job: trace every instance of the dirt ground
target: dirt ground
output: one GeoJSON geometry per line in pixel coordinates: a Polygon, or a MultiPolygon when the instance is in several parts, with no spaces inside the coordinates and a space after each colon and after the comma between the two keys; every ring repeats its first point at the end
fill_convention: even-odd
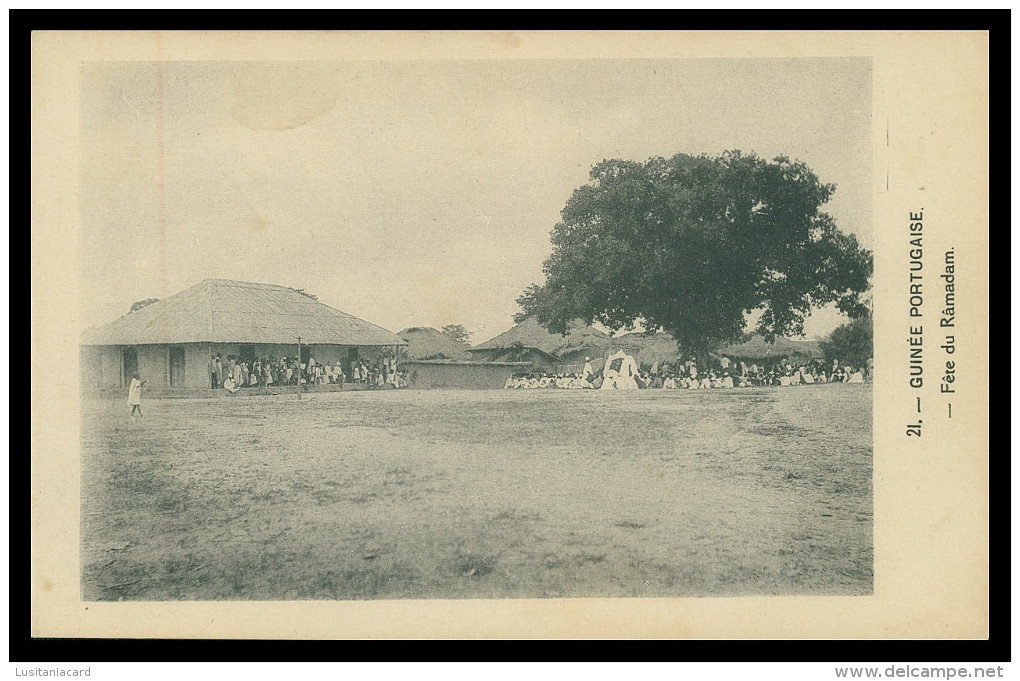
{"type": "Polygon", "coordinates": [[[84,400],[82,422],[82,595],[85,600],[185,600],[707,596],[872,593],[872,405],[870,384],[699,391],[380,391],[246,397],[143,400],[144,417],[132,423],[125,399],[84,400]]]}

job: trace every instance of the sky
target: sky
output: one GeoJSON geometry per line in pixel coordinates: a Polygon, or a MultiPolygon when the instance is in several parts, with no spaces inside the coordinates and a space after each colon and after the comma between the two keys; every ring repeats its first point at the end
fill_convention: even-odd
{"type": "MultiPolygon", "coordinates": [[[[552,251],[548,237],[572,191],[587,182],[591,166],[609,157],[634,160],[737,149],[769,158],[782,154],[807,163],[823,181],[838,185],[825,211],[871,248],[871,68],[869,59],[811,59],[350,61],[344,62],[112,62],[83,64],[81,99],[81,260],[83,329],[106,323],[126,313],[135,300],[166,297],[211,277],[270,283],[307,290],[324,303],[394,331],[408,327],[462,324],[479,343],[512,327],[517,298],[528,284],[543,282],[542,264],[552,251]]],[[[807,321],[807,337],[823,336],[845,320],[825,309],[807,321]]]]}

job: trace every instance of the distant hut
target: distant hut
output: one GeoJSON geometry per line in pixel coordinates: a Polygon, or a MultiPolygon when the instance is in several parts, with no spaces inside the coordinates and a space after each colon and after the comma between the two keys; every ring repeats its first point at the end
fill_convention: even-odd
{"type": "Polygon", "coordinates": [[[397,335],[407,342],[405,351],[407,360],[460,360],[465,361],[471,359],[468,344],[455,340],[434,328],[426,327],[411,327],[398,332],[397,335]]]}
{"type": "Polygon", "coordinates": [[[531,363],[474,361],[436,359],[432,360],[408,360],[402,363],[408,374],[408,387],[415,389],[500,389],[504,387],[508,379],[516,374],[529,372],[533,370],[531,363]]]}
{"type": "Polygon", "coordinates": [[[471,354],[469,345],[455,340],[433,328],[425,327],[412,327],[401,331],[397,334],[408,343],[405,350],[406,358],[403,364],[408,373],[409,387],[417,389],[492,389],[503,388],[508,378],[516,373],[530,370],[530,364],[504,361],[486,361],[471,354]]]}
{"type": "Polygon", "coordinates": [[[366,356],[370,358],[390,353],[407,344],[402,338],[379,326],[327,306],[299,290],[277,285],[216,279],[208,279],[181,292],[130,313],[106,325],[84,333],[81,342],[82,385],[85,389],[123,387],[137,370],[151,387],[190,388],[211,388],[209,361],[218,353],[225,360],[230,354],[247,361],[265,357],[296,357],[298,336],[302,338],[302,362],[313,356],[319,364],[341,361],[347,373],[350,361],[366,356]]]}
{"type": "Polygon", "coordinates": [[[613,338],[579,321],[569,324],[567,336],[549,332],[532,316],[505,332],[468,350],[474,358],[489,361],[529,362],[538,371],[579,371],[583,365],[585,356],[605,356],[614,344],[613,338]]]}
{"type": "Polygon", "coordinates": [[[807,362],[816,359],[822,359],[824,355],[816,341],[798,341],[780,337],[776,337],[774,342],[769,342],[759,335],[754,335],[748,341],[738,344],[733,344],[718,348],[711,354],[718,356],[725,356],[732,360],[759,363],[772,363],[787,359],[794,363],[807,362]]]}
{"type": "Polygon", "coordinates": [[[652,367],[675,366],[679,361],[681,354],[676,340],[670,333],[660,332],[650,335],[646,335],[642,333],[630,333],[619,336],[615,339],[619,346],[633,356],[641,368],[646,370],[652,367]]]}

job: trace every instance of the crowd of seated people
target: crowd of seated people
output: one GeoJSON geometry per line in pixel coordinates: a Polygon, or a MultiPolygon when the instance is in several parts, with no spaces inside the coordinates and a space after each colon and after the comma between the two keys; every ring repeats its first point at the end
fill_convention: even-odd
{"type": "Polygon", "coordinates": [[[509,389],[526,389],[549,388],[580,389],[593,388],[593,384],[576,373],[562,374],[549,374],[542,372],[516,374],[507,379],[504,388],[509,389]]]}
{"type": "MultiPolygon", "coordinates": [[[[834,359],[830,366],[819,360],[792,362],[785,358],[770,364],[760,364],[713,357],[706,370],[700,370],[694,358],[672,364],[654,364],[648,369],[641,370],[636,377],[637,387],[643,389],[706,389],[775,386],[788,386],[823,383],[861,383],[872,380],[870,360],[864,367],[853,367],[834,359]]],[[[603,380],[601,374],[592,370],[587,362],[582,373],[551,373],[537,372],[516,374],[507,380],[504,387],[508,389],[539,389],[544,388],[599,389],[603,380]]]]}
{"type": "Polygon", "coordinates": [[[274,389],[278,386],[338,385],[342,387],[349,381],[368,387],[383,387],[389,384],[396,387],[406,387],[406,372],[398,371],[396,359],[384,359],[373,362],[359,360],[351,362],[351,376],[346,374],[340,361],[318,363],[313,356],[306,362],[301,362],[295,357],[240,358],[229,354],[225,360],[218,353],[209,362],[210,383],[212,388],[222,388],[232,393],[246,387],[274,389]]]}
{"type": "Polygon", "coordinates": [[[712,363],[707,371],[699,373],[696,363],[681,363],[672,368],[668,367],[659,376],[654,372],[642,372],[638,384],[644,383],[644,387],[661,387],[667,389],[693,389],[774,386],[789,386],[822,383],[860,383],[870,379],[870,367],[853,367],[847,364],[841,364],[835,359],[830,367],[818,360],[794,362],[785,359],[769,364],[733,362],[724,357],[712,363]]]}

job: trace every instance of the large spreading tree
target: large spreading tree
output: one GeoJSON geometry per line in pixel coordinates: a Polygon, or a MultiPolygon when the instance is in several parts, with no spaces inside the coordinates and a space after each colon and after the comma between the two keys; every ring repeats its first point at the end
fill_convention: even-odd
{"type": "Polygon", "coordinates": [[[758,314],[754,331],[766,337],[801,335],[809,310],[832,303],[853,319],[868,312],[862,294],[868,289],[873,259],[852,234],[842,233],[830,216],[819,209],[834,193],[835,185],[822,183],[806,165],[781,156],[771,161],[734,151],[717,155],[655,157],[644,163],[610,159],[592,167],[589,183],[575,190],[551,235],[554,251],[544,264],[545,284],[529,286],[518,300],[522,310],[516,321],[532,316],[553,333],[565,333],[570,320],[597,321],[614,330],[642,325],[671,332],[682,348],[700,355],[717,344],[736,341],[745,336],[746,319],[754,312],[758,314]]]}
{"type": "Polygon", "coordinates": [[[844,324],[833,330],[826,340],[822,340],[819,344],[827,362],[834,360],[840,360],[841,365],[849,364],[854,367],[861,367],[866,365],[868,359],[873,357],[873,323],[870,315],[866,315],[844,324]]]}

